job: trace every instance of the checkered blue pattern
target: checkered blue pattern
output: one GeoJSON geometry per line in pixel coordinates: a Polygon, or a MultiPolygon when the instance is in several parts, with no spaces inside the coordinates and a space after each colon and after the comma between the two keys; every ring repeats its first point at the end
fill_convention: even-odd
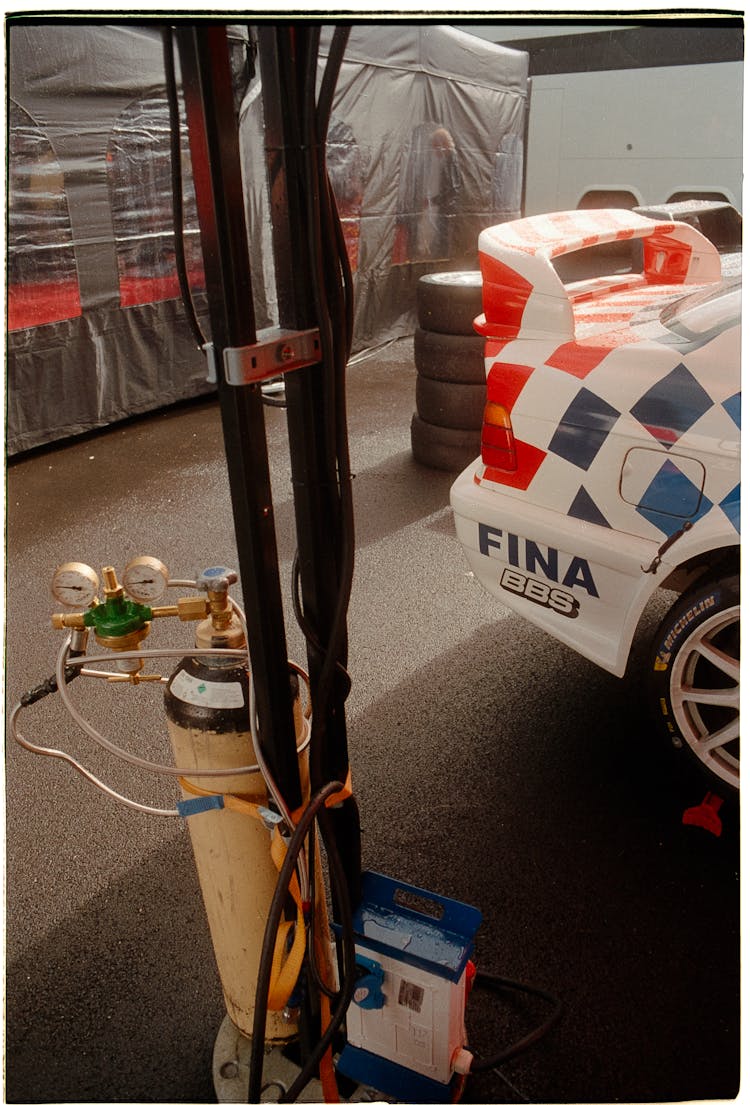
{"type": "MultiPolygon", "coordinates": [[[[741,408],[740,394],[725,364],[737,358],[725,357],[709,343],[689,352],[672,343],[640,342],[598,350],[595,337],[586,352],[589,366],[584,374],[552,343],[535,343],[539,362],[510,404],[515,438],[535,447],[539,454],[527,490],[535,502],[586,522],[661,541],[689,521],[694,525],[715,509],[739,533],[739,486],[733,464],[738,446],[741,408]],[[727,464],[700,461],[705,448],[725,453],[727,464]]],[[[501,359],[511,364],[528,363],[530,343],[515,340],[503,349],[501,359]]]]}

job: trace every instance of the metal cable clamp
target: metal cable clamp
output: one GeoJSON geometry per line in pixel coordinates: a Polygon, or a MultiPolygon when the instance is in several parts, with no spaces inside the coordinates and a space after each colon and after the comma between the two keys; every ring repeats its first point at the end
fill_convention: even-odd
{"type": "MultiPolygon", "coordinates": [[[[223,355],[225,381],[232,386],[241,386],[260,382],[292,370],[318,363],[321,358],[320,334],[318,329],[299,331],[270,327],[258,330],[256,343],[249,346],[224,348],[223,355]]],[[[208,362],[208,381],[215,384],[218,380],[216,351],[212,341],[203,346],[208,362]]]]}

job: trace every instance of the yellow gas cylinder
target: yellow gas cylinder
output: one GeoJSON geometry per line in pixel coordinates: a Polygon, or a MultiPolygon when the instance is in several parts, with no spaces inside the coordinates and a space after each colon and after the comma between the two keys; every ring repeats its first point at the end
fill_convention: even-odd
{"type": "MultiPolygon", "coordinates": [[[[240,1033],[252,1036],[258,967],[265,926],[278,875],[270,853],[270,833],[262,821],[232,809],[210,809],[187,818],[193,851],[228,1016],[240,1033]]],[[[176,669],[165,688],[165,704],[175,765],[183,769],[185,781],[202,791],[235,795],[264,807],[268,804],[267,790],[260,773],[213,777],[191,777],[191,770],[239,767],[256,763],[249,725],[249,674],[247,664],[236,657],[226,657],[218,647],[215,656],[186,657],[176,669]]],[[[266,1023],[266,1042],[280,1042],[294,1034],[297,1028],[279,1012],[269,1012],[266,1023]]],[[[306,723],[300,704],[298,675],[289,672],[294,684],[295,720],[298,748],[305,743],[306,723]]],[[[222,648],[243,647],[242,627],[234,620],[222,630],[222,648]]],[[[210,619],[200,625],[195,645],[206,648],[216,644],[215,628],[210,619]]],[[[182,790],[187,799],[196,792],[182,790]]]]}

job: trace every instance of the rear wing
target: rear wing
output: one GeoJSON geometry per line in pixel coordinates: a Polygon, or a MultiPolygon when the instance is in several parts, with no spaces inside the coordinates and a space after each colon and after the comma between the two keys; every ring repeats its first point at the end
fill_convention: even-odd
{"type": "Polygon", "coordinates": [[[665,287],[713,283],[721,278],[721,258],[715,246],[695,228],[685,223],[654,220],[627,210],[579,210],[528,217],[485,229],[479,235],[479,261],[482,274],[484,314],[475,321],[476,330],[488,337],[506,340],[517,336],[573,340],[575,331],[573,306],[578,295],[588,297],[649,286],[665,287]],[[551,263],[553,258],[593,246],[635,239],[643,241],[643,272],[565,286],[551,263]]]}

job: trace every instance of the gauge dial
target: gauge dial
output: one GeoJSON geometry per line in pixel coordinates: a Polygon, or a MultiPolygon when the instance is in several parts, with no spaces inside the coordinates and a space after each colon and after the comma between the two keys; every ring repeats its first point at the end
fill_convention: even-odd
{"type": "Polygon", "coordinates": [[[99,589],[99,579],[94,569],[85,564],[76,562],[67,562],[56,569],[52,580],[51,589],[53,597],[61,604],[73,607],[89,607],[96,597],[99,589]]]}
{"type": "Polygon", "coordinates": [[[123,587],[130,596],[138,602],[146,604],[152,604],[160,599],[166,590],[169,578],[169,571],[162,562],[152,556],[139,556],[128,563],[123,574],[123,587]]]}

